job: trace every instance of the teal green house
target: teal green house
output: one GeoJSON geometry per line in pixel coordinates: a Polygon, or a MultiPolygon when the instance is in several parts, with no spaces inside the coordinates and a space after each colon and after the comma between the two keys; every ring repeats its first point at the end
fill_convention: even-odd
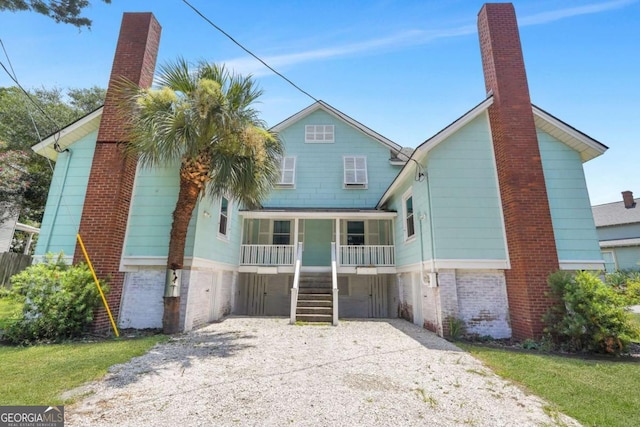
{"type": "MultiPolygon", "coordinates": [[[[339,323],[340,319],[401,317],[445,336],[453,319],[463,321],[468,332],[497,338],[530,336],[525,324],[540,322],[540,309],[526,305],[531,301],[544,301],[544,287],[523,289],[515,273],[535,278],[542,284],[551,270],[603,270],[604,264],[584,176],[583,164],[604,153],[607,147],[531,103],[528,94],[511,95],[499,84],[492,88],[488,82],[488,93],[473,108],[413,149],[400,146],[324,101],[317,101],[273,127],[285,146],[279,181],[260,209],[248,210],[231,198],[200,199],[189,227],[181,289],[181,328],[186,331],[228,315],[283,316],[293,322],[300,320],[339,323]],[[525,119],[514,132],[526,127],[528,147],[521,144],[499,117],[519,115],[525,119]],[[548,252],[551,263],[542,265],[535,255],[548,252]],[[529,214],[543,205],[546,217],[529,214]],[[499,140],[514,141],[511,152],[499,140]],[[544,241],[544,250],[539,249],[536,241],[544,241]],[[528,149],[534,154],[518,155],[528,149]],[[520,103],[511,107],[512,98],[520,103]]],[[[121,328],[157,328],[162,326],[163,297],[170,228],[178,191],[178,167],[146,169],[137,166],[129,194],[120,203],[124,226],[122,243],[97,250],[92,255],[116,260],[110,303],[121,328]]],[[[95,212],[85,206],[103,128],[108,125],[106,105],[33,147],[36,152],[57,162],[35,255],[64,252],[72,260],[81,223],[90,222],[95,212]]],[[[498,44],[519,41],[512,10],[506,10],[511,36],[498,44]]],[[[507,82],[513,73],[484,72],[507,82]]],[[[488,15],[504,12],[501,4],[486,11],[488,15]]]]}
{"type": "MultiPolygon", "coordinates": [[[[185,331],[231,313],[260,316],[290,316],[292,288],[296,274],[296,249],[302,246],[298,282],[298,289],[332,287],[333,264],[336,276],[338,318],[403,317],[441,333],[449,317],[464,319],[471,332],[498,337],[511,336],[504,271],[510,267],[488,112],[493,100],[491,96],[414,150],[403,148],[320,100],[274,127],[287,149],[281,164],[281,179],[261,210],[249,211],[230,199],[200,200],[190,227],[186,253],[190,285],[185,286],[183,323],[185,331]]],[[[178,167],[162,169],[138,168],[130,207],[127,232],[120,263],[126,275],[119,312],[120,327],[147,328],[161,327],[163,282],[171,222],[178,191],[178,167]]],[[[581,164],[603,153],[605,147],[533,105],[537,133],[548,192],[560,269],[603,269],[603,263],[581,164]]],[[[50,138],[33,149],[57,162],[36,252],[37,257],[53,251],[73,255],[101,113],[101,109],[68,126],[57,141],[63,151],[57,153],[50,138]]],[[[295,307],[298,320],[308,315],[323,316],[319,307],[295,307]]],[[[325,320],[334,319],[330,310],[325,320]]]]}

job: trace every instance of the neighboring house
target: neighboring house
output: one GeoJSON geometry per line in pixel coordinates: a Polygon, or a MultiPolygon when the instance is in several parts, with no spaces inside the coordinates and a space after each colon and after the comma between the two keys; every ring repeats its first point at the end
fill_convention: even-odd
{"type": "MultiPolygon", "coordinates": [[[[315,103],[275,126],[286,150],[279,183],[261,209],[247,210],[229,198],[200,200],[188,230],[181,296],[181,324],[184,331],[229,314],[290,316],[302,319],[325,313],[323,306],[337,307],[339,316],[367,318],[400,316],[442,334],[448,334],[450,318],[463,320],[469,332],[497,337],[538,337],[542,331],[541,317],[551,302],[545,297],[547,275],[556,270],[601,269],[603,264],[581,164],[602,154],[606,147],[530,103],[515,14],[510,4],[484,5],[478,19],[488,96],[454,122],[413,150],[404,149],[323,101],[315,103]],[[338,288],[338,297],[308,295],[326,286],[338,288]]],[[[81,233],[100,275],[111,277],[110,303],[122,327],[161,327],[165,270],[172,213],[178,193],[178,167],[144,169],[120,157],[116,141],[127,141],[118,124],[113,91],[109,89],[105,105],[34,147],[34,151],[57,161],[36,254],[63,251],[76,261],[82,258],[76,246],[76,233],[81,233]]],[[[112,84],[122,74],[143,86],[151,85],[160,29],[152,14],[125,14],[112,72],[112,84]]],[[[100,314],[95,326],[107,327],[107,318],[100,314]]]]}
{"type": "Polygon", "coordinates": [[[622,191],[622,201],[592,206],[593,216],[597,230],[602,255],[605,261],[606,272],[611,272],[616,270],[633,269],[640,270],[640,209],[638,205],[640,199],[634,199],[632,191],[622,191]]]}

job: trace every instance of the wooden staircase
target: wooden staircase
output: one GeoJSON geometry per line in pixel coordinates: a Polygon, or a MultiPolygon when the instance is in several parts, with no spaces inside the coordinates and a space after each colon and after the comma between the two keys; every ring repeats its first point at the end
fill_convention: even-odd
{"type": "Polygon", "coordinates": [[[300,275],[299,286],[299,291],[296,312],[296,320],[304,322],[332,322],[332,312],[333,308],[332,295],[331,273],[304,273],[300,275]]]}

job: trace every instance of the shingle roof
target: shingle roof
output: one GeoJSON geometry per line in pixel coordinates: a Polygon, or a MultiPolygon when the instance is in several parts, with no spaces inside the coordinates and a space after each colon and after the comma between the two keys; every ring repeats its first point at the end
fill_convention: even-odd
{"type": "Polygon", "coordinates": [[[625,208],[623,201],[594,206],[592,208],[593,215],[596,227],[600,227],[633,223],[640,223],[640,198],[634,199],[635,205],[633,208],[625,208]]]}

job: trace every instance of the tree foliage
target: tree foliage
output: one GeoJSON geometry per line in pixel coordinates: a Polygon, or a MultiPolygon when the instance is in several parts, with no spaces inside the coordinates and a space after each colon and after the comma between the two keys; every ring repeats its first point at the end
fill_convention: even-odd
{"type": "MultiPolygon", "coordinates": [[[[0,0],[0,11],[4,10],[12,12],[25,11],[31,11],[39,13],[54,19],[58,23],[65,23],[73,25],[79,28],[84,27],[90,28],[92,23],[90,19],[81,15],[82,11],[91,3],[87,0],[0,0]]],[[[101,0],[105,3],[109,4],[112,0],[101,0]]]]}
{"type": "MultiPolygon", "coordinates": [[[[184,58],[161,67],[157,80],[159,88],[143,89],[130,82],[122,82],[121,93],[123,101],[121,106],[122,122],[129,127],[129,142],[123,146],[126,153],[136,156],[142,166],[150,167],[180,164],[179,176],[180,184],[170,235],[167,269],[174,273],[166,276],[170,278],[183,267],[185,245],[188,225],[198,200],[206,192],[216,199],[222,196],[235,199],[249,209],[258,207],[271,189],[278,175],[279,160],[283,153],[283,147],[277,136],[266,129],[252,105],[262,93],[251,78],[231,74],[222,66],[201,62],[193,70],[184,58]]],[[[165,333],[176,333],[179,329],[179,288],[174,283],[167,283],[165,289],[163,325],[165,333]]]]}
{"type": "Polygon", "coordinates": [[[47,89],[43,88],[30,91],[31,97],[39,104],[46,115],[32,104],[18,87],[8,87],[0,89],[0,183],[0,202],[4,201],[16,209],[20,209],[20,221],[36,225],[41,222],[52,173],[49,163],[45,158],[36,154],[31,150],[31,146],[68,124],[101,106],[103,102],[105,90],[97,87],[85,89],[69,89],[65,91],[59,88],[47,89]],[[11,185],[3,185],[6,181],[11,185]]]}

